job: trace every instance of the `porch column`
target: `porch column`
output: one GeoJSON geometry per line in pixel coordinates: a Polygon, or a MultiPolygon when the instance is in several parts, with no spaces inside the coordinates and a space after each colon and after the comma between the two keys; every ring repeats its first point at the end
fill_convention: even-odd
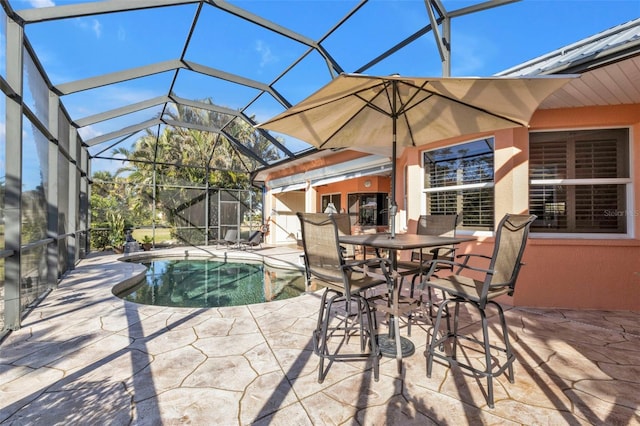
{"type": "Polygon", "coordinates": [[[520,214],[528,211],[528,130],[524,128],[514,128],[495,132],[495,162],[494,167],[496,171],[495,180],[495,194],[501,194],[496,198],[495,213],[495,220],[496,224],[506,213],[513,213],[520,214]]]}
{"type": "Polygon", "coordinates": [[[316,189],[308,183],[305,193],[305,212],[313,213],[318,212],[318,197],[316,189]]]}

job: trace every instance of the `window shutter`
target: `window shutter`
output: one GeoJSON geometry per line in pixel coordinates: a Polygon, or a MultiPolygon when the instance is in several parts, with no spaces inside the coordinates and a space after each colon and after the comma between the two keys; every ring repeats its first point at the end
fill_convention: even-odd
{"type": "Polygon", "coordinates": [[[530,138],[529,179],[539,181],[529,187],[529,211],[539,217],[531,228],[535,231],[583,233],[626,233],[626,185],[623,180],[629,177],[628,158],[628,143],[629,137],[627,129],[601,129],[597,130],[531,133],[530,138]],[[560,182],[544,184],[543,180],[564,180],[572,180],[566,183],[560,182]],[[610,179],[620,179],[621,183],[611,182],[610,179]]]}
{"type": "Polygon", "coordinates": [[[567,145],[565,141],[551,141],[539,143],[531,144],[530,151],[530,179],[563,179],[567,177],[567,145]]]}
{"type": "Polygon", "coordinates": [[[585,140],[585,141],[575,141],[575,178],[580,179],[607,178],[614,178],[618,177],[618,145],[617,140],[585,140]]]}

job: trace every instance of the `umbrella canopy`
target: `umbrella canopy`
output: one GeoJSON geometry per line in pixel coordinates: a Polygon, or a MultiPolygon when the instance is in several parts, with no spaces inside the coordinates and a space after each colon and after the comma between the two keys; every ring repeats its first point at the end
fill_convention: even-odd
{"type": "Polygon", "coordinates": [[[365,148],[373,151],[377,148],[391,148],[392,166],[391,205],[391,236],[395,236],[395,167],[397,147],[418,146],[453,137],[469,134],[528,125],[530,118],[543,100],[576,76],[551,76],[527,78],[452,78],[448,77],[436,78],[389,76],[385,77],[356,74],[341,74],[311,96],[257,127],[283,133],[307,142],[319,149],[340,148],[365,148]]]}

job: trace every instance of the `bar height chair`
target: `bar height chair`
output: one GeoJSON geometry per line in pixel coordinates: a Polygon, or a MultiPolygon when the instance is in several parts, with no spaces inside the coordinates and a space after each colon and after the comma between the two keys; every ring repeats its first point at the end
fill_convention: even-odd
{"type": "Polygon", "coordinates": [[[434,260],[421,286],[443,290],[448,296],[440,305],[434,322],[433,329],[427,352],[427,377],[431,377],[434,357],[447,361],[449,365],[457,365],[487,378],[487,388],[486,399],[489,407],[494,408],[493,378],[499,376],[506,370],[510,382],[514,383],[513,363],[515,358],[510,345],[503,309],[494,299],[504,295],[513,296],[517,278],[522,265],[521,260],[524,252],[531,223],[536,219],[536,215],[525,215],[507,214],[498,225],[493,253],[491,257],[481,255],[465,254],[456,257],[465,259],[460,263],[444,260],[434,260]],[[481,341],[469,335],[460,334],[458,330],[460,306],[463,302],[474,307],[479,313],[483,336],[481,341]],[[481,345],[484,349],[485,365],[483,370],[458,360],[456,351],[459,339],[465,339],[481,345]],[[491,305],[497,308],[502,331],[503,346],[497,346],[489,342],[488,322],[485,311],[491,305]],[[447,330],[438,338],[442,317],[449,304],[454,304],[453,323],[452,331],[447,320],[447,330]],[[458,268],[454,274],[441,278],[434,276],[439,264],[458,268]],[[489,259],[489,265],[487,269],[468,265],[469,259],[473,257],[489,259]],[[491,349],[505,353],[506,359],[502,366],[494,365],[491,349]],[[464,271],[480,272],[486,274],[482,280],[470,278],[464,275],[464,271]],[[444,351],[446,341],[452,341],[450,355],[444,351]]]}
{"type": "MultiPolygon", "coordinates": [[[[402,277],[412,277],[409,295],[413,300],[415,290],[416,282],[422,279],[429,269],[433,260],[441,259],[453,261],[455,257],[455,247],[451,246],[432,247],[427,253],[421,249],[412,251],[410,260],[406,261],[398,261],[398,268],[402,277]]],[[[440,215],[421,215],[417,223],[416,234],[449,237],[455,237],[458,218],[458,214],[444,214],[440,215]]],[[[433,310],[434,305],[431,287],[425,287],[419,297],[420,305],[424,307],[425,301],[422,299],[425,292],[427,296],[426,304],[429,310],[429,316],[434,317],[433,310]]],[[[413,312],[409,313],[408,332],[410,335],[413,312]]],[[[452,269],[451,265],[439,264],[438,269],[452,269]]]]}
{"type": "Polygon", "coordinates": [[[313,333],[313,346],[315,354],[320,357],[318,376],[318,382],[322,383],[333,361],[368,360],[372,363],[375,381],[379,381],[379,362],[381,355],[377,344],[376,325],[373,303],[368,300],[364,292],[382,284],[387,288],[389,277],[389,259],[372,258],[365,260],[345,260],[345,253],[339,244],[338,224],[334,216],[321,213],[298,213],[301,226],[305,267],[308,277],[320,286],[324,286],[316,328],[313,333]],[[348,351],[348,339],[357,334],[360,340],[360,352],[348,351]],[[325,371],[324,364],[325,358],[330,361],[325,371]],[[376,270],[375,274],[368,274],[368,269],[376,270]]]}

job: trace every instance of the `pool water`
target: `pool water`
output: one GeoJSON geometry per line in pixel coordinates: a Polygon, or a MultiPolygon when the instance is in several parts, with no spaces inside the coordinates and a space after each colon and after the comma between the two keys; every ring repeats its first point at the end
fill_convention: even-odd
{"type": "Polygon", "coordinates": [[[141,304],[176,307],[220,307],[245,305],[285,299],[298,296],[305,291],[305,281],[302,272],[295,270],[277,269],[266,266],[262,263],[234,262],[200,259],[153,259],[138,262],[148,267],[145,278],[141,283],[116,295],[125,300],[141,304]]]}

